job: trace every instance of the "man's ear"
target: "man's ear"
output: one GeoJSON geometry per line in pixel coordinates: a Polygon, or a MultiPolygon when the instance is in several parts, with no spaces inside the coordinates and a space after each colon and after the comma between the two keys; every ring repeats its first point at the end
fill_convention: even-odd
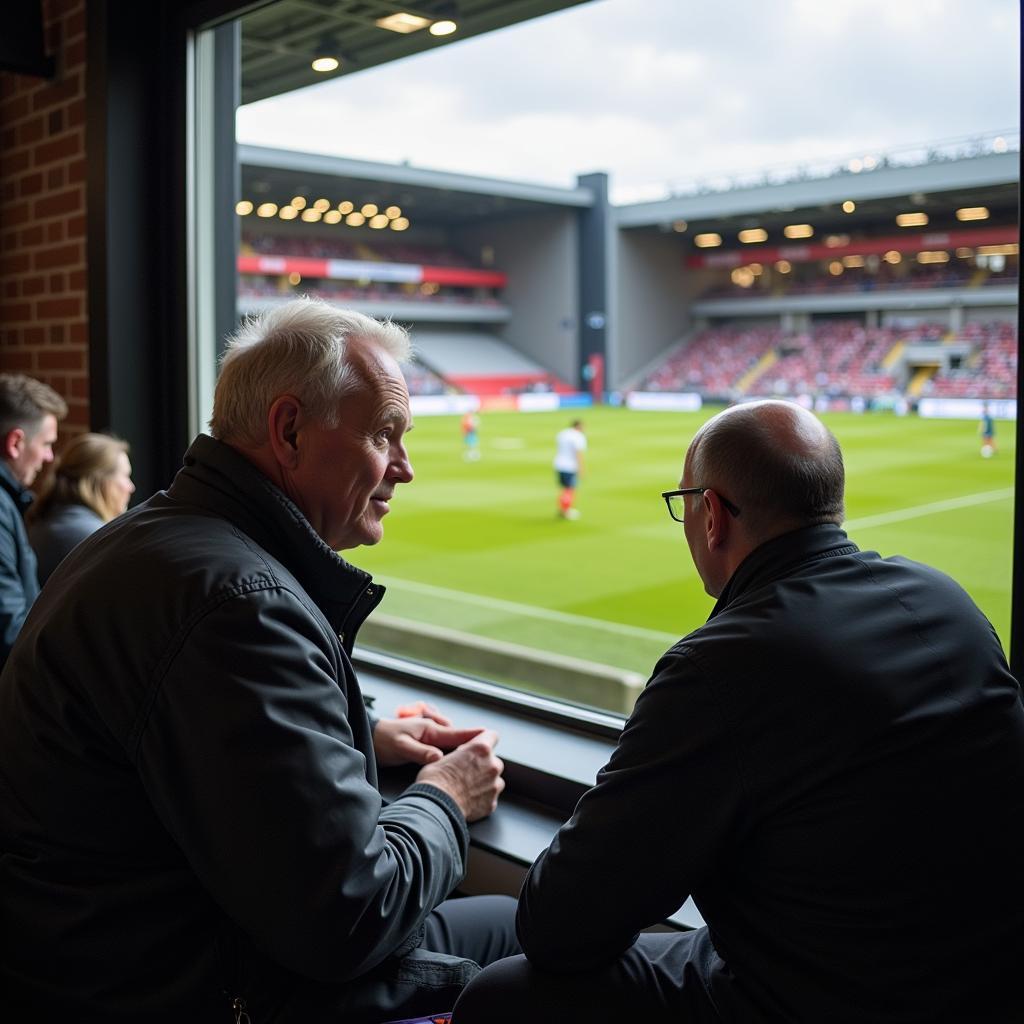
{"type": "Polygon", "coordinates": [[[712,488],[704,491],[702,498],[704,504],[706,537],[709,552],[721,547],[728,539],[731,527],[730,519],[718,494],[712,488]]]}
{"type": "Polygon", "coordinates": [[[15,427],[7,432],[3,439],[3,454],[7,459],[12,460],[16,459],[21,453],[23,449],[26,436],[25,431],[19,427],[15,427]]]}
{"type": "Polygon", "coordinates": [[[293,469],[297,466],[299,459],[299,438],[303,413],[301,403],[293,395],[285,394],[274,400],[268,413],[268,431],[271,450],[276,461],[284,468],[293,469]]]}

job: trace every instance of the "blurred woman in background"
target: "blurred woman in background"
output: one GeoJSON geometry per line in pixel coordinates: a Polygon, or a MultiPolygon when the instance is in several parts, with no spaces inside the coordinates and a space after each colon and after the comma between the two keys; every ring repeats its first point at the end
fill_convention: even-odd
{"type": "Polygon", "coordinates": [[[39,584],[43,585],[61,560],[79,543],[105,523],[125,511],[135,487],[131,480],[131,466],[126,442],[103,434],[85,433],[71,439],[53,465],[28,513],[28,537],[37,555],[39,584]]]}

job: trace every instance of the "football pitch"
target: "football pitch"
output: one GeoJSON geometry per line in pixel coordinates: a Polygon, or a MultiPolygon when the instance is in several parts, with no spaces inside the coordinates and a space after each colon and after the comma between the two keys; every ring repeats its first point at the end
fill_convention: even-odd
{"type": "MultiPolygon", "coordinates": [[[[556,517],[557,490],[552,467],[555,434],[573,418],[571,409],[552,413],[487,412],[481,415],[480,461],[464,461],[458,417],[420,417],[407,440],[417,479],[397,489],[381,545],[346,553],[388,587],[381,613],[646,674],[666,648],[706,620],[712,606],[690,561],[681,525],[670,520],[659,492],[677,487],[686,446],[698,426],[717,409],[694,414],[595,408],[580,411],[589,444],[585,473],[576,500],[582,518],[571,522],[556,517]]],[[[945,571],[965,587],[992,622],[1005,646],[1009,633],[1013,503],[1014,425],[998,423],[998,454],[982,459],[976,423],[878,414],[823,416],[843,447],[847,470],[847,533],[860,547],[922,560],[945,571]]]]}

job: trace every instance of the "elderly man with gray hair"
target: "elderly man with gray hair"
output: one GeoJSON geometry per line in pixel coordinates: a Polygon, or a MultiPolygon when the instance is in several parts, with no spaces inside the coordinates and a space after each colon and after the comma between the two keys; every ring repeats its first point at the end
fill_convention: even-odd
{"type": "Polygon", "coordinates": [[[396,489],[414,478],[404,439],[411,426],[409,398],[399,364],[409,353],[402,329],[317,302],[299,300],[246,323],[231,341],[217,386],[210,435],[196,438],[171,486],[85,540],[54,573],[0,679],[0,967],[5,1003],[34,1018],[116,1021],[377,1021],[450,1009],[458,992],[483,962],[518,951],[512,930],[514,902],[503,896],[446,900],[465,872],[468,822],[491,813],[504,785],[492,731],[456,728],[431,708],[418,718],[371,720],[349,658],[357,630],[384,591],[335,552],[379,541],[396,489]],[[415,783],[385,807],[377,787],[377,765],[420,764],[415,783]]]}
{"type": "Polygon", "coordinates": [[[680,640],[658,663],[598,781],[532,868],[519,899],[518,931],[525,953],[485,968],[456,1004],[453,1024],[548,1024],[558,1021],[730,1024],[897,1024],[975,1021],[990,1024],[1024,1020],[1024,871],[1024,706],[997,637],[969,596],[948,576],[918,563],[861,550],[844,534],[844,470],[839,444],[821,422],[798,405],[771,400],[734,407],[707,421],[689,446],[679,486],[663,495],[672,519],[681,523],[696,571],[716,603],[707,623],[680,640]],[[642,932],[675,912],[691,895],[708,925],[685,933],[642,932]]]}

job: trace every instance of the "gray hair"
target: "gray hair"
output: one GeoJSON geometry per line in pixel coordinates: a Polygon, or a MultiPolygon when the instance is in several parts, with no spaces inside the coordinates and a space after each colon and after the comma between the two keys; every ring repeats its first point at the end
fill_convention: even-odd
{"type": "Polygon", "coordinates": [[[841,450],[835,437],[815,416],[795,404],[779,401],[763,401],[731,408],[704,424],[691,444],[688,456],[692,481],[697,486],[713,487],[740,508],[748,532],[755,537],[767,537],[783,529],[828,523],[841,524],[844,518],[845,474],[841,450]]]}
{"type": "Polygon", "coordinates": [[[356,340],[380,347],[400,363],[410,359],[411,346],[407,330],[389,321],[379,321],[352,310],[341,309],[318,300],[302,298],[247,318],[229,339],[216,386],[210,428],[215,438],[257,445],[265,443],[268,435],[267,416],[274,399],[289,392],[299,399],[312,416],[329,428],[337,426],[339,401],[358,387],[360,378],[347,353],[348,343],[356,340]]]}

